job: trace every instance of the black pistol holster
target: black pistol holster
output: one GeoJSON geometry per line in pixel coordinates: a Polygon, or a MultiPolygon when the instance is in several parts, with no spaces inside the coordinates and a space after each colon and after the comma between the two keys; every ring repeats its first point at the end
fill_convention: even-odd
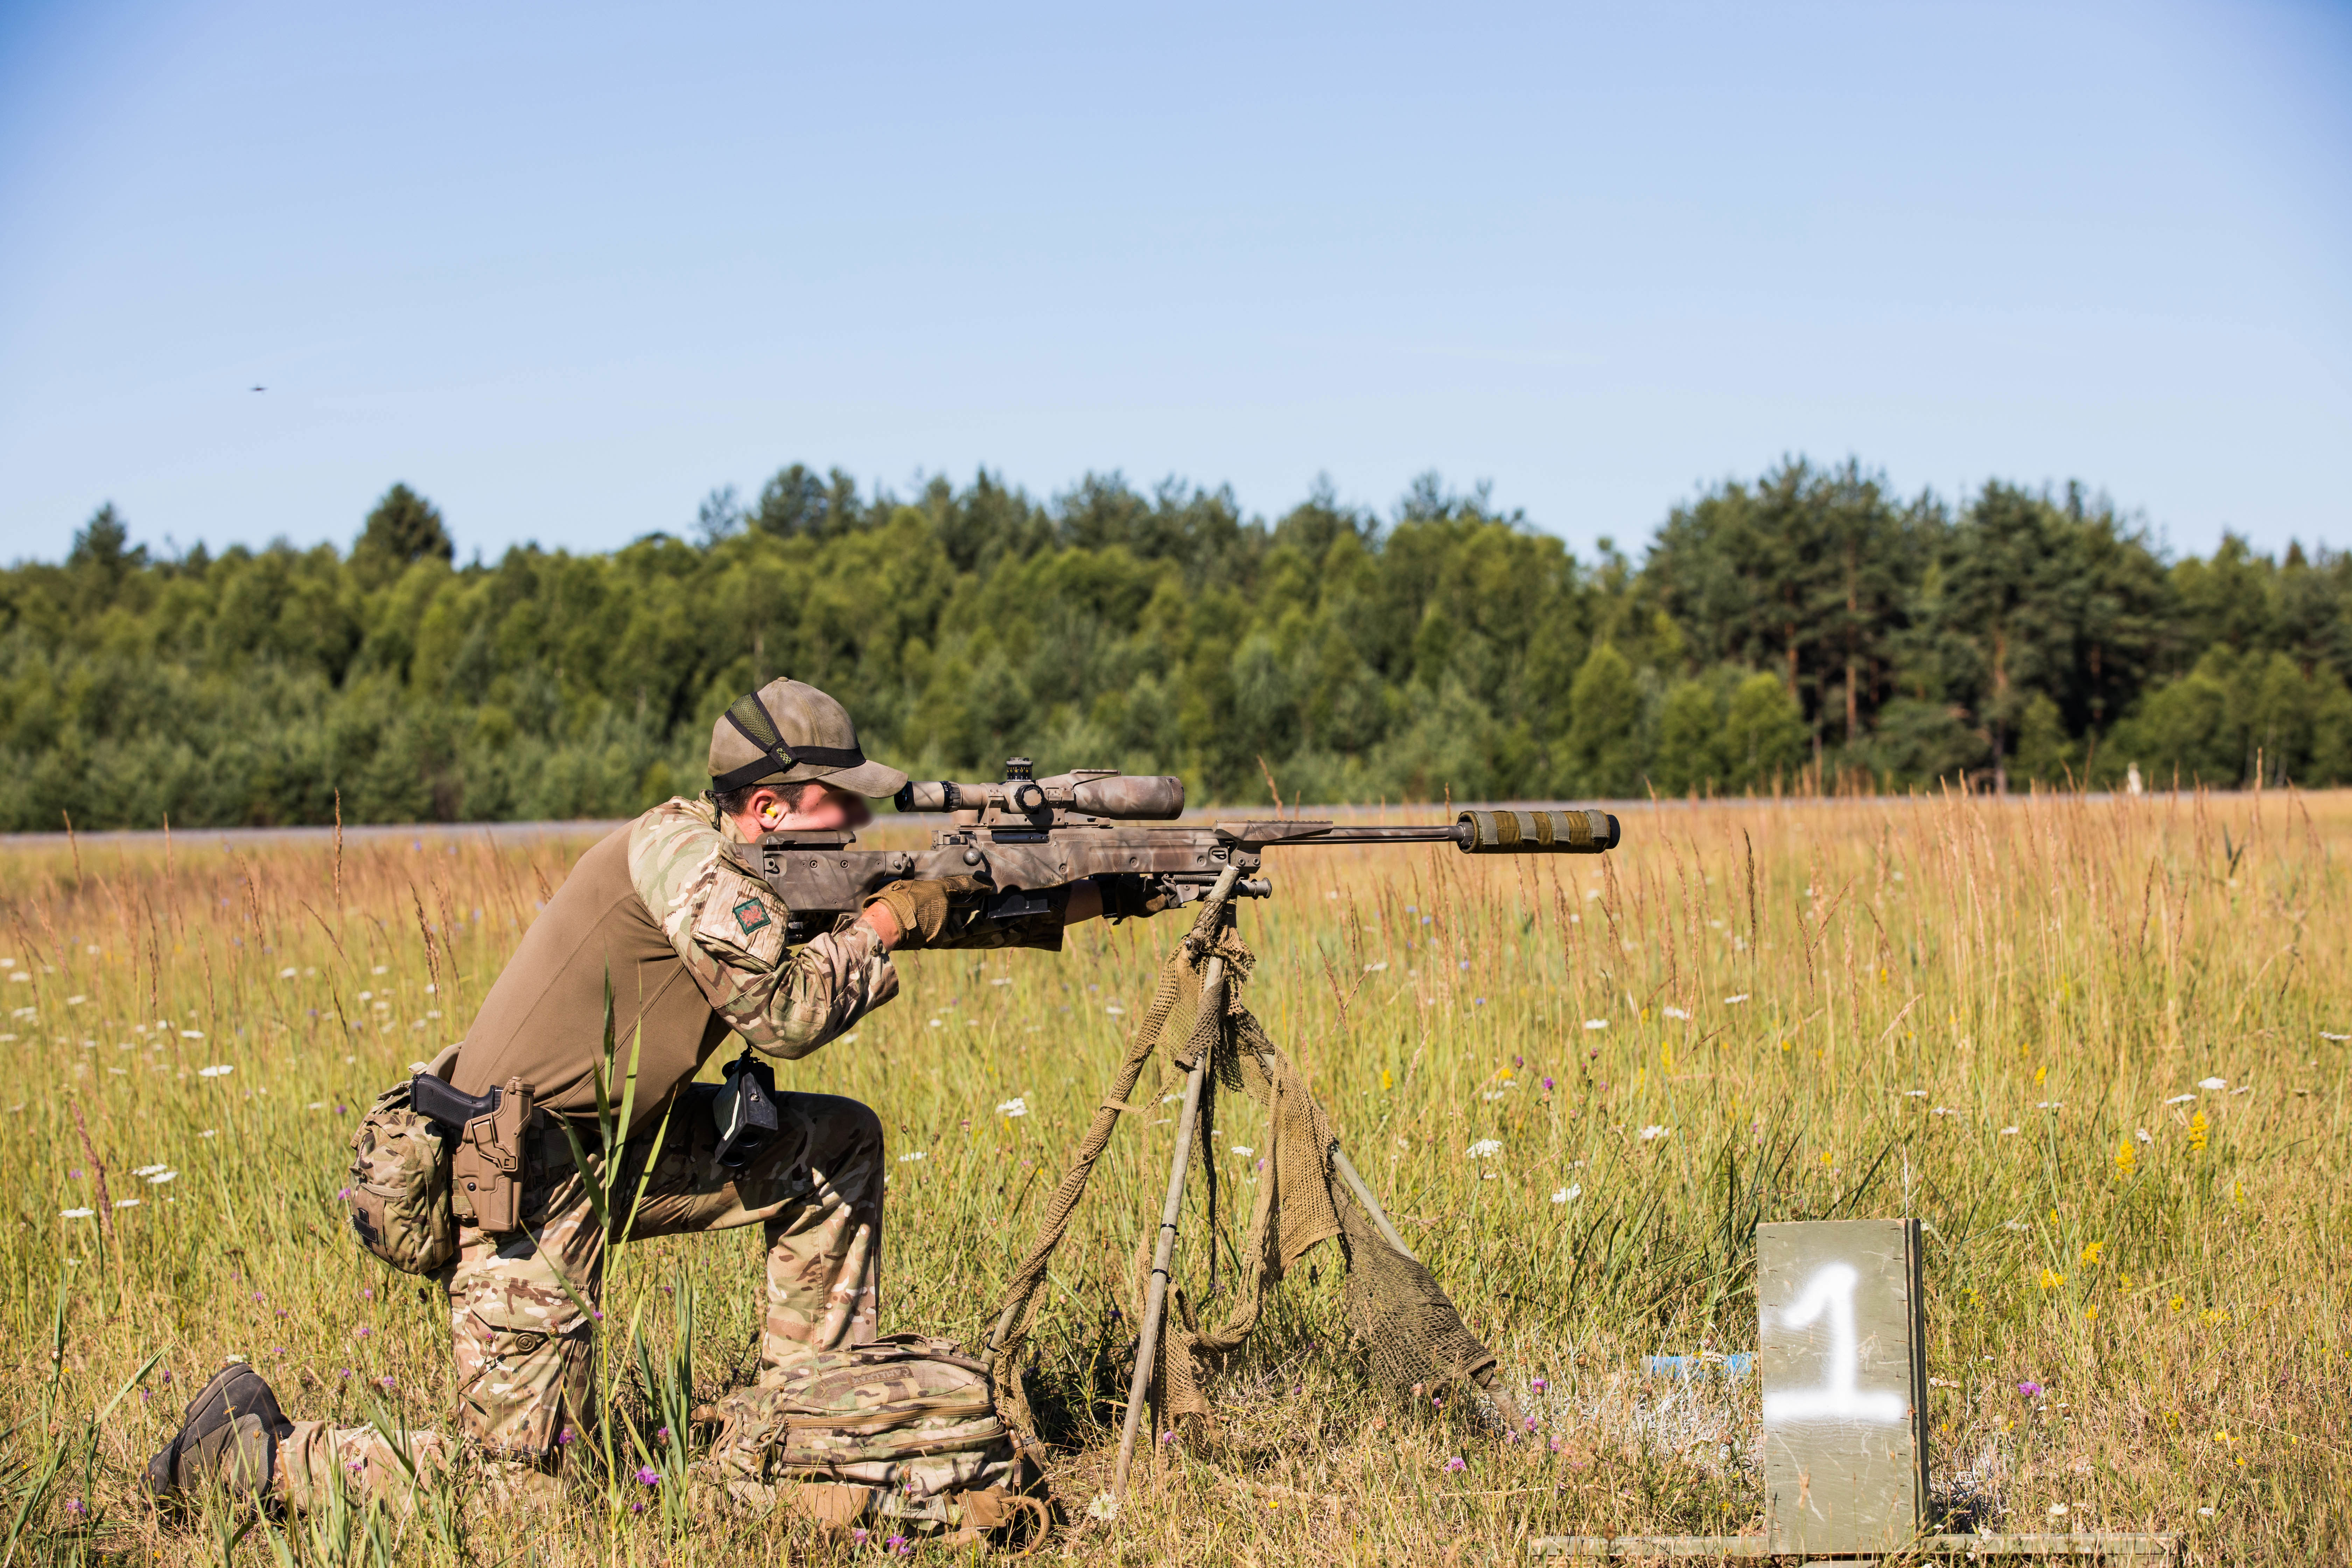
{"type": "Polygon", "coordinates": [[[520,1204],[526,1140],[533,1111],[533,1089],[518,1078],[481,1097],[465,1096],[434,1075],[421,1072],[412,1079],[411,1104],[418,1113],[449,1128],[457,1140],[450,1164],[454,1196],[462,1195],[480,1230],[495,1235],[509,1234],[520,1226],[520,1204]]]}
{"type": "Polygon", "coordinates": [[[713,1100],[713,1116],[719,1142],[714,1156],[720,1166],[738,1171],[752,1161],[772,1140],[781,1127],[772,1069],[747,1050],[722,1069],[726,1079],[713,1100]]]}

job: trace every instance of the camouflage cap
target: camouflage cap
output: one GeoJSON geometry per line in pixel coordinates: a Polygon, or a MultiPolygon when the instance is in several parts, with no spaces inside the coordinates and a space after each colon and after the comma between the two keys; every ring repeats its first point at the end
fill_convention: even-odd
{"type": "Polygon", "coordinates": [[[865,758],[849,715],[837,700],[806,683],[782,678],[735,701],[715,725],[708,763],[714,791],[733,791],[761,783],[794,783],[822,780],[832,786],[877,799],[896,795],[908,782],[904,773],[865,758]]]}

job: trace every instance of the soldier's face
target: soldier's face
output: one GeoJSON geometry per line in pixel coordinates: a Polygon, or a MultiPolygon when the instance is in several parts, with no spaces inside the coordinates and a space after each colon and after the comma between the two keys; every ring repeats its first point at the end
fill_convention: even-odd
{"type": "Polygon", "coordinates": [[[820,781],[802,795],[798,810],[786,806],[780,796],[768,796],[768,804],[758,808],[764,832],[856,829],[872,821],[871,808],[865,797],[835,788],[820,781]]]}

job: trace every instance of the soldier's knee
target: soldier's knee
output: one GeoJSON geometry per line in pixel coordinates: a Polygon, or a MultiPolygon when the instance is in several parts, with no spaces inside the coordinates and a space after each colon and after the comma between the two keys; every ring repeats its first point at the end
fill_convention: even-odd
{"type": "MultiPolygon", "coordinates": [[[[817,1147],[830,1153],[830,1168],[843,1171],[854,1165],[881,1166],[885,1152],[885,1131],[878,1114],[866,1104],[842,1096],[811,1097],[816,1103],[810,1107],[817,1147]]],[[[828,1163],[819,1159],[821,1167],[828,1163]]]]}

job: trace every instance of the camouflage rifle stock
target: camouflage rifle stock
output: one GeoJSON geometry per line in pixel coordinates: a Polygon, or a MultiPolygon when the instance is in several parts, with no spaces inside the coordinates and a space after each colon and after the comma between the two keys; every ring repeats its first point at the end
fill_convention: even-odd
{"type": "Polygon", "coordinates": [[[900,812],[950,813],[953,824],[935,830],[929,850],[853,850],[855,835],[845,831],[767,836],[757,844],[760,871],[789,908],[788,940],[796,943],[823,931],[892,881],[974,876],[997,890],[982,902],[985,914],[1005,921],[1045,912],[1048,890],[1090,877],[1133,878],[1178,904],[1202,899],[1227,867],[1236,869],[1235,896],[1268,897],[1269,882],[1256,876],[1267,848],[1379,843],[1452,843],[1465,853],[1603,853],[1619,843],[1619,822],[1608,813],[1582,810],[1465,810],[1450,824],[1389,826],[1341,826],[1327,820],[1243,819],[1170,826],[1184,810],[1182,780],[1085,769],[1037,780],[1027,758],[1013,758],[1003,780],[992,783],[909,782],[894,799],[900,812]]]}

